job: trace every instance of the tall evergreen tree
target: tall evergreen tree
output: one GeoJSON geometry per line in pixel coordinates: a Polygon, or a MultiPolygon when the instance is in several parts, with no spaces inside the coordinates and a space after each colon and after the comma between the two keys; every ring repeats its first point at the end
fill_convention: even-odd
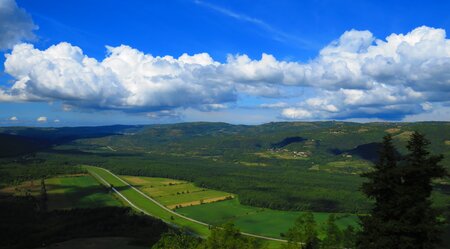
{"type": "Polygon", "coordinates": [[[447,173],[443,167],[437,164],[442,160],[442,156],[430,156],[427,147],[429,143],[421,133],[413,133],[407,146],[409,153],[399,164],[396,156],[396,152],[389,135],[384,137],[382,147],[379,153],[379,159],[373,171],[362,175],[369,180],[363,184],[363,192],[369,197],[376,201],[370,215],[360,218],[363,230],[359,235],[357,244],[358,248],[371,249],[379,248],[400,249],[434,249],[439,239],[439,226],[435,211],[431,208],[430,197],[432,189],[431,183],[434,178],[444,177],[447,173]]]}
{"type": "Polygon", "coordinates": [[[407,146],[409,152],[405,158],[404,165],[402,165],[401,184],[397,204],[401,214],[400,224],[398,228],[399,246],[400,249],[434,249],[439,242],[440,234],[440,223],[437,218],[437,212],[431,206],[430,198],[432,190],[432,180],[438,178],[448,176],[448,174],[443,166],[438,163],[443,159],[443,155],[430,155],[428,148],[429,142],[421,133],[413,132],[407,146]]]}
{"type": "Polygon", "coordinates": [[[383,139],[382,145],[379,151],[379,158],[372,171],[362,175],[369,180],[362,185],[362,190],[367,196],[376,202],[369,216],[365,216],[361,218],[361,223],[363,229],[359,235],[358,244],[358,248],[364,249],[395,248],[398,244],[397,237],[395,233],[396,227],[396,220],[398,220],[400,214],[396,213],[396,204],[399,194],[397,190],[399,189],[401,182],[397,165],[396,150],[392,143],[392,136],[386,135],[383,139]]]}

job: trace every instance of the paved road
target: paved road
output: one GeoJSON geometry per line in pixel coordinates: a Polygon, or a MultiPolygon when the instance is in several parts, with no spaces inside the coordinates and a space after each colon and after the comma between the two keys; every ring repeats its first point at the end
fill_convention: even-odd
{"type": "Polygon", "coordinates": [[[111,146],[105,146],[112,151],[114,151],[114,152],[118,150],[113,149],[111,146]]]}
{"type": "MultiPolygon", "coordinates": [[[[94,168],[100,169],[108,173],[119,180],[124,184],[140,194],[150,201],[157,205],[161,208],[175,216],[179,217],[192,222],[208,227],[212,227],[212,225],[190,218],[175,212],[172,210],[166,207],[157,201],[125,181],[118,176],[114,174],[108,170],[103,168],[96,167],[94,168]]],[[[126,202],[132,207],[141,212],[147,215],[155,217],[153,215],[140,208],[133,203],[129,200],[116,189],[112,186],[112,190],[116,193],[126,202]]],[[[287,242],[287,240],[258,235],[249,233],[241,232],[241,234],[251,237],[272,241],[281,242],[287,242]]],[[[109,187],[111,186],[104,178],[92,171],[88,171],[98,179],[104,184],[109,187]]]]}

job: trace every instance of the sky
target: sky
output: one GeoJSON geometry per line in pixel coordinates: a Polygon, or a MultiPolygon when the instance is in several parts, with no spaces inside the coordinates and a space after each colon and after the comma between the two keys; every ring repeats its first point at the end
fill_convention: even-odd
{"type": "Polygon", "coordinates": [[[283,121],[339,120],[360,122],[385,121],[450,121],[450,41],[446,33],[450,28],[450,1],[328,1],[322,0],[300,1],[244,1],[176,0],[170,1],[66,0],[0,0],[0,126],[63,126],[164,123],[204,121],[250,124],[283,121]]]}

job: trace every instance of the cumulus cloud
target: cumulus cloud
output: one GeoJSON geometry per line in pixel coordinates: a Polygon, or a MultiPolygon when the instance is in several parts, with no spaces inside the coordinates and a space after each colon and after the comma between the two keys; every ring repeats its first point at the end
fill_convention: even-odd
{"type": "Polygon", "coordinates": [[[11,121],[18,121],[18,118],[15,116],[13,116],[8,119],[11,121]]]}
{"type": "Polygon", "coordinates": [[[37,26],[33,22],[30,15],[24,10],[18,7],[17,3],[13,0],[0,0],[0,50],[3,50],[11,48],[16,44],[24,40],[30,40],[35,38],[33,31],[37,29],[37,26]]]}
{"type": "MultiPolygon", "coordinates": [[[[335,91],[321,90],[315,97],[309,98],[302,102],[296,104],[295,106],[309,111],[317,119],[338,119],[361,118],[374,118],[398,120],[403,118],[406,115],[411,115],[432,110],[432,104],[424,100],[428,99],[421,93],[408,88],[397,86],[391,86],[377,83],[370,89],[340,89],[335,91]]],[[[293,119],[289,116],[286,116],[282,114],[282,118],[293,119]]]]}
{"type": "MultiPolygon", "coordinates": [[[[433,106],[432,102],[446,102],[450,93],[450,40],[446,38],[445,30],[422,26],[406,34],[392,34],[384,40],[377,39],[368,31],[358,31],[352,30],[344,33],[338,40],[333,42],[322,50],[317,58],[308,64],[304,64],[303,69],[310,67],[309,73],[305,73],[304,81],[296,83],[312,85],[316,88],[317,95],[296,105],[307,110],[317,118],[336,118],[343,119],[355,117],[369,118],[401,119],[408,115],[432,111],[433,106]]],[[[291,118],[291,115],[281,114],[286,118],[291,118]]]]}
{"type": "Polygon", "coordinates": [[[39,117],[35,120],[38,122],[43,123],[47,122],[47,117],[43,116],[39,117]]]}
{"type": "Polygon", "coordinates": [[[190,56],[186,54],[176,58],[170,56],[158,57],[146,54],[127,46],[107,47],[108,55],[103,61],[98,61],[83,54],[81,49],[68,43],[60,43],[42,51],[34,48],[31,44],[16,45],[11,53],[6,55],[5,71],[16,79],[15,84],[6,92],[0,93],[0,99],[7,100],[14,98],[18,100],[41,101],[62,100],[66,105],[109,109],[136,110],[154,110],[210,104],[218,104],[236,100],[236,94],[235,89],[231,82],[217,80],[217,63],[207,54],[198,54],[190,56]]]}
{"type": "Polygon", "coordinates": [[[225,67],[229,75],[238,82],[277,84],[308,86],[329,90],[348,89],[370,89],[381,83],[394,86],[407,86],[416,91],[438,91],[442,90],[449,91],[450,87],[450,40],[446,39],[445,30],[431,28],[426,26],[417,28],[406,34],[393,34],[387,37],[385,41],[377,39],[368,31],[359,31],[353,30],[345,32],[341,37],[321,50],[317,58],[305,64],[294,62],[277,61],[273,56],[264,54],[260,60],[252,60],[245,55],[230,57],[225,67]]]}
{"type": "Polygon", "coordinates": [[[5,71],[17,80],[9,89],[0,89],[0,101],[62,101],[65,106],[85,108],[116,109],[127,111],[157,113],[161,111],[191,108],[206,111],[218,109],[236,101],[240,95],[249,95],[275,98],[300,97],[302,101],[293,105],[267,105],[260,108],[281,108],[281,117],[290,119],[321,118],[345,119],[355,117],[400,119],[406,115],[432,111],[434,105],[448,100],[450,89],[450,40],[446,38],[445,30],[422,26],[404,34],[392,34],[384,39],[378,39],[369,31],[350,30],[321,50],[316,58],[306,63],[281,61],[268,54],[262,54],[261,59],[252,59],[246,55],[229,55],[225,63],[216,61],[207,53],[190,55],[184,54],[177,58],[172,56],[153,56],[127,46],[107,47],[107,55],[101,62],[84,54],[80,48],[64,42],[40,51],[29,44],[16,45],[12,51],[6,55],[5,71]],[[295,95],[296,90],[288,93],[282,89],[307,88],[313,89],[314,95],[307,98],[295,95]]]}

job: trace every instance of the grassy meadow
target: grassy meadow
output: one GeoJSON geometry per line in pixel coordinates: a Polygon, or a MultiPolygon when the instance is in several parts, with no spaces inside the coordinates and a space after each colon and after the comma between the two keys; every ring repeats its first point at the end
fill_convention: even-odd
{"type": "MultiPolygon", "coordinates": [[[[214,225],[220,225],[229,222],[233,222],[241,231],[251,233],[278,238],[283,238],[280,234],[287,232],[288,229],[293,226],[295,219],[302,213],[297,211],[285,211],[273,210],[265,208],[258,208],[240,204],[237,199],[225,201],[177,209],[177,212],[192,218],[214,225]]],[[[356,215],[346,214],[336,214],[338,218],[337,223],[339,227],[344,228],[349,225],[354,226],[358,226],[358,219],[356,215]]],[[[313,212],[314,216],[319,226],[324,224],[330,213],[313,212]]]]}
{"type": "Polygon", "coordinates": [[[120,176],[126,181],[148,195],[155,199],[162,204],[172,209],[179,207],[183,207],[196,205],[200,205],[204,203],[209,203],[229,199],[234,197],[234,195],[229,193],[198,187],[192,183],[185,181],[163,178],[146,177],[124,176],[120,176]]]}
{"type": "Polygon", "coordinates": [[[168,211],[162,208],[153,202],[146,198],[135,190],[121,181],[109,172],[103,169],[89,166],[85,166],[86,169],[94,175],[100,177],[109,183],[125,197],[131,202],[139,208],[143,210],[153,216],[161,219],[166,222],[191,231],[201,236],[208,236],[210,232],[208,227],[199,224],[174,215],[168,211]]]}
{"type": "MultiPolygon", "coordinates": [[[[240,204],[237,199],[231,199],[225,200],[225,198],[233,195],[228,193],[197,187],[192,183],[184,181],[166,178],[127,176],[120,176],[126,181],[155,199],[162,204],[170,208],[181,206],[175,209],[177,212],[191,218],[213,225],[221,225],[228,222],[233,222],[242,231],[255,234],[278,238],[283,238],[282,234],[286,232],[289,228],[293,226],[295,219],[302,213],[297,211],[282,211],[248,206],[240,204]],[[218,202],[217,198],[223,198],[218,202]]],[[[356,215],[346,214],[337,214],[338,220],[337,225],[344,230],[348,225],[357,226],[358,219],[356,215]]],[[[314,214],[316,221],[320,226],[325,223],[330,213],[320,212],[315,212],[314,214]]]]}

